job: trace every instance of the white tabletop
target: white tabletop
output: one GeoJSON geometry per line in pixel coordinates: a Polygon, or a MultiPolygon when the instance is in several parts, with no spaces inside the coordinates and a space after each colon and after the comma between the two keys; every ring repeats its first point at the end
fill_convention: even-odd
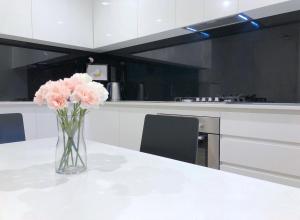
{"type": "Polygon", "coordinates": [[[93,142],[88,142],[88,172],[79,175],[69,176],[54,174],[54,163],[55,139],[43,139],[39,140],[0,145],[0,220],[110,220],[114,219],[139,220],[227,220],[300,220],[300,189],[267,182],[197,166],[172,160],[93,142]]]}

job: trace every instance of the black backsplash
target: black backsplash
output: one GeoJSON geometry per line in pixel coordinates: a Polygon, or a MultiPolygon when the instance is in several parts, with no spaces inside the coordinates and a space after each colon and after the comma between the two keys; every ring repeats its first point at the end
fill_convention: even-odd
{"type": "Polygon", "coordinates": [[[206,39],[197,39],[197,33],[190,37],[176,38],[125,49],[107,54],[99,54],[33,44],[29,45],[21,42],[8,42],[4,40],[0,41],[0,101],[11,101],[32,100],[35,92],[39,86],[49,80],[56,80],[61,78],[68,77],[77,72],[85,72],[88,61],[88,57],[92,56],[97,64],[109,64],[109,81],[119,81],[122,85],[122,95],[124,100],[136,100],[138,88],[142,85],[145,91],[144,100],[157,101],[170,101],[177,97],[197,97],[239,95],[255,95],[262,98],[266,98],[268,102],[300,103],[300,22],[295,22],[300,16],[294,14],[292,22],[287,22],[286,16],[283,24],[277,21],[276,25],[271,25],[270,19],[260,21],[261,28],[241,33],[232,28],[236,32],[222,35],[223,30],[210,30],[211,37],[206,39]]]}

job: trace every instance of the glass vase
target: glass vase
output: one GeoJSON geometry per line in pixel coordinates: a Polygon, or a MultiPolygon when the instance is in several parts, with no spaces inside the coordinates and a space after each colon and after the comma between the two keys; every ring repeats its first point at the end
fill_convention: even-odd
{"type": "Polygon", "coordinates": [[[84,133],[84,125],[85,113],[80,111],[78,112],[72,112],[71,116],[66,112],[61,111],[57,115],[58,139],[56,147],[56,153],[55,164],[56,172],[60,174],[77,174],[82,172],[87,169],[87,157],[85,140],[84,133]]]}

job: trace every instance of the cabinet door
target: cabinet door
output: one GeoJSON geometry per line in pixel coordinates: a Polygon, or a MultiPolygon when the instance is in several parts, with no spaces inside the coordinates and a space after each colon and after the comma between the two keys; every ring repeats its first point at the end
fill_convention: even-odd
{"type": "Polygon", "coordinates": [[[157,33],[169,30],[175,28],[175,0],[139,0],[138,15],[138,33],[139,37],[157,33]]]}
{"type": "Polygon", "coordinates": [[[0,0],[0,12],[1,16],[0,23],[0,34],[10,35],[29,38],[32,38],[31,14],[31,0],[0,0]]]}
{"type": "Polygon", "coordinates": [[[189,26],[190,25],[202,22],[204,18],[204,0],[176,0],[176,26],[179,27],[189,26]]]}
{"type": "Polygon", "coordinates": [[[137,14],[138,0],[110,0],[106,1],[98,0],[94,0],[94,41],[95,47],[99,47],[132,39],[137,37],[137,14]]]}
{"type": "Polygon", "coordinates": [[[86,137],[91,140],[96,141],[107,144],[115,145],[119,145],[119,115],[118,110],[112,109],[108,109],[104,107],[100,107],[99,109],[91,110],[88,115],[87,113],[86,120],[86,124],[85,122],[86,127],[85,132],[86,130],[86,137]]]}
{"type": "Polygon", "coordinates": [[[37,129],[36,134],[36,138],[40,138],[57,137],[58,134],[57,127],[56,113],[53,111],[44,106],[45,107],[36,107],[36,125],[37,129]]]}
{"type": "Polygon", "coordinates": [[[298,188],[300,184],[300,163],[299,159],[300,155],[300,149],[298,144],[271,141],[267,141],[260,139],[246,138],[242,138],[231,136],[226,136],[222,135],[220,143],[221,147],[220,151],[221,169],[237,173],[267,180],[291,185],[295,185],[297,181],[298,188]]]}
{"type": "Polygon", "coordinates": [[[211,20],[220,18],[224,17],[238,13],[238,0],[205,0],[205,5],[204,18],[206,20],[211,20]]]}
{"type": "Polygon", "coordinates": [[[253,9],[262,7],[279,3],[289,1],[287,0],[239,0],[239,10],[241,11],[245,11],[253,9]]]}
{"type": "Polygon", "coordinates": [[[92,8],[93,4],[92,0],[32,0],[32,8],[33,38],[40,40],[81,47],[89,48],[93,48],[93,20],[92,15],[93,11],[92,8]]]}
{"type": "Polygon", "coordinates": [[[146,113],[141,112],[121,111],[120,114],[120,146],[123,147],[139,151],[141,142],[142,134],[143,130],[144,120],[146,113]]]}

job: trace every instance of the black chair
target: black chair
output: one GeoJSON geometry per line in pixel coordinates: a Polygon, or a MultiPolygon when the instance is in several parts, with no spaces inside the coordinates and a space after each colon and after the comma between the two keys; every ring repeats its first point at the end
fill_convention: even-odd
{"type": "Polygon", "coordinates": [[[196,156],[198,144],[198,130],[199,122],[197,118],[187,117],[168,116],[162,115],[145,115],[144,125],[140,151],[143,152],[165,157],[186,162],[192,163],[196,164],[196,156]]]}
{"type": "Polygon", "coordinates": [[[22,114],[17,113],[14,113],[10,114],[0,114],[0,144],[14,142],[24,141],[25,139],[25,134],[23,120],[22,114]]]}

